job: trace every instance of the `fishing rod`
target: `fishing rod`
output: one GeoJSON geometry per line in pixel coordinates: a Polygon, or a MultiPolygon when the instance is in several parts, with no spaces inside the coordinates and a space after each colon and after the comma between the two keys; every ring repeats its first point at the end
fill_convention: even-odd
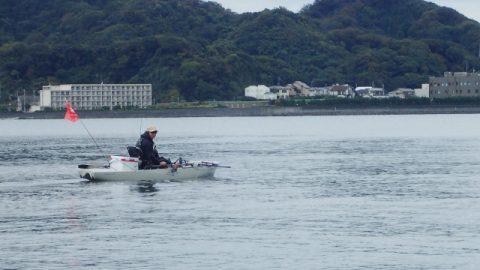
{"type": "Polygon", "coordinates": [[[97,148],[107,160],[108,161],[110,160],[109,155],[105,155],[104,151],[103,150],[99,145],[91,133],[82,120],[79,116],[71,106],[70,102],[66,99],[66,112],[64,118],[64,119],[75,123],[76,121],[80,121],[80,122],[87,133],[94,143],[97,148]]]}
{"type": "Polygon", "coordinates": [[[99,145],[93,136],[90,132],[89,130],[81,119],[80,120],[79,118],[80,122],[92,140],[97,148],[105,158],[109,161],[109,155],[105,155],[105,152],[103,150],[99,145]]]}

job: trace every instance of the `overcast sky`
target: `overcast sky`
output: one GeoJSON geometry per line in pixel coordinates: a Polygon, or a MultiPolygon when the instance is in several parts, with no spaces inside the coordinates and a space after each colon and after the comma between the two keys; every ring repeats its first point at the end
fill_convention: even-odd
{"type": "MultiPolygon", "coordinates": [[[[272,8],[282,6],[294,11],[298,11],[305,5],[314,2],[313,0],[214,0],[222,5],[226,8],[228,8],[235,12],[258,11],[262,10],[266,8],[272,8]]],[[[479,0],[430,0],[430,1],[442,6],[445,6],[453,8],[470,18],[474,19],[480,22],[480,5],[479,0]]]]}

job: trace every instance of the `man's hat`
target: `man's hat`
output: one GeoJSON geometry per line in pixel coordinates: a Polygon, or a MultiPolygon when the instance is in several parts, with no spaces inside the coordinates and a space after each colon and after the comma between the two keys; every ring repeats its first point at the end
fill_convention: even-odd
{"type": "Polygon", "coordinates": [[[147,132],[157,132],[158,130],[156,126],[152,125],[150,127],[149,125],[146,129],[147,132]]]}

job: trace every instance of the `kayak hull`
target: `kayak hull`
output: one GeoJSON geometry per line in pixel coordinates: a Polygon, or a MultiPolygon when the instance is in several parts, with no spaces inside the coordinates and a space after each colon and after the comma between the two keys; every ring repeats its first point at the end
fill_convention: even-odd
{"type": "Polygon", "coordinates": [[[89,168],[79,169],[80,177],[92,181],[131,181],[135,182],[142,181],[159,182],[180,180],[184,180],[208,178],[213,178],[217,167],[211,166],[209,167],[205,166],[203,167],[182,167],[175,170],[171,168],[161,169],[129,171],[120,171],[109,168],[89,168]]]}

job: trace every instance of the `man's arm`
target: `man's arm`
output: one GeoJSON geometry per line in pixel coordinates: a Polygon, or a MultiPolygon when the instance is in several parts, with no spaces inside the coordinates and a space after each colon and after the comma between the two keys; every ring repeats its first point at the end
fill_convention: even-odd
{"type": "Polygon", "coordinates": [[[160,157],[158,152],[156,148],[155,150],[154,148],[153,155],[156,161],[158,161],[158,163],[165,162],[168,164],[172,164],[171,163],[170,159],[167,159],[162,156],[163,157],[160,157]]]}
{"type": "Polygon", "coordinates": [[[156,164],[160,164],[161,161],[157,150],[154,148],[151,155],[151,160],[156,164]]]}

